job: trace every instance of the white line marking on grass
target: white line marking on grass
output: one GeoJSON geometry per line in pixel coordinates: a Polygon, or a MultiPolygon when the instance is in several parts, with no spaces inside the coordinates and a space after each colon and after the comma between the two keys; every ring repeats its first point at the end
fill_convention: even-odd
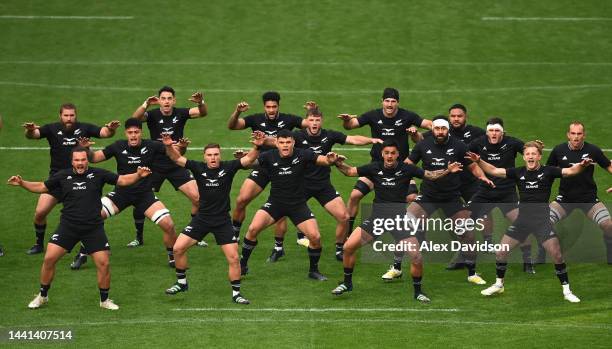
{"type": "MultiPolygon", "coordinates": [[[[131,325],[158,324],[162,325],[172,323],[236,323],[240,322],[249,323],[387,323],[430,324],[450,326],[465,325],[483,326],[487,327],[494,326],[503,326],[528,327],[532,329],[551,328],[568,329],[566,328],[583,329],[592,329],[608,331],[612,330],[612,325],[595,323],[590,325],[566,323],[524,322],[477,321],[453,320],[393,319],[352,318],[344,319],[299,319],[259,318],[255,319],[249,318],[237,318],[230,317],[226,318],[191,318],[171,319],[149,320],[142,319],[93,322],[57,323],[32,324],[30,323],[23,325],[0,325],[0,328],[19,328],[48,327],[72,327],[95,326],[122,325],[131,325]]],[[[246,310],[246,308],[241,308],[240,311],[246,310]]]]}
{"type": "Polygon", "coordinates": [[[380,313],[389,312],[458,312],[460,309],[452,308],[404,308],[176,308],[172,311],[185,311],[208,312],[253,312],[357,312],[382,312],[380,313]]]}
{"type": "Polygon", "coordinates": [[[66,19],[71,20],[131,20],[135,18],[132,16],[47,16],[41,15],[43,16],[31,15],[0,15],[0,19],[23,19],[34,20],[41,19],[64,20],[66,19]]]}
{"type": "Polygon", "coordinates": [[[612,21],[612,18],[598,17],[482,17],[481,20],[486,21],[612,21]]]}
{"type": "Polygon", "coordinates": [[[279,66],[307,66],[311,65],[318,66],[365,66],[369,65],[374,66],[531,66],[571,66],[575,65],[596,66],[611,66],[612,62],[377,62],[373,61],[351,62],[347,61],[341,62],[327,62],[323,61],[319,62],[292,62],[270,61],[103,61],[67,61],[45,60],[3,60],[0,64],[11,65],[82,65],[86,66],[105,65],[119,66],[120,65],[130,66],[139,65],[168,65],[172,66],[189,65],[227,65],[262,66],[266,65],[279,66]]]}
{"type": "MultiPolygon", "coordinates": [[[[564,85],[542,86],[512,87],[470,88],[419,90],[402,89],[403,93],[420,94],[460,93],[482,93],[499,92],[522,91],[558,90],[577,89],[589,89],[612,88],[612,84],[587,84],[583,85],[564,85]]],[[[119,91],[155,91],[157,88],[131,87],[103,86],[51,84],[7,81],[0,81],[0,85],[22,87],[35,87],[55,89],[61,89],[119,91]]],[[[374,90],[282,90],[281,88],[280,93],[293,94],[324,95],[351,95],[376,94],[380,92],[378,89],[374,90]]],[[[260,93],[261,89],[254,90],[246,89],[203,89],[207,93],[260,93]]],[[[178,87],[177,90],[183,90],[178,87]]]]}

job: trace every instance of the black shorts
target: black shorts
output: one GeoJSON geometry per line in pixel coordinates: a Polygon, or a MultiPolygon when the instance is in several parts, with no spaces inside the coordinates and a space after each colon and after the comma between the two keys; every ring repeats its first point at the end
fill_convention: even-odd
{"type": "Polygon", "coordinates": [[[301,223],[307,220],[316,218],[312,212],[309,208],[306,203],[295,205],[291,205],[275,203],[269,200],[259,209],[266,211],[275,221],[277,221],[284,217],[288,217],[292,222],[296,226],[301,223]]]}
{"type": "Polygon", "coordinates": [[[491,212],[496,207],[500,209],[504,215],[516,208],[518,204],[518,196],[515,190],[509,191],[498,191],[494,189],[482,189],[481,187],[467,204],[467,207],[472,213],[471,217],[475,219],[483,217],[491,212]]]}
{"type": "Polygon", "coordinates": [[[191,221],[187,227],[181,232],[195,240],[200,241],[210,232],[214,235],[217,245],[222,245],[234,243],[237,243],[237,239],[234,235],[230,218],[228,216],[221,220],[217,218],[213,219],[196,215],[191,221]]]}
{"type": "Polygon", "coordinates": [[[522,219],[519,217],[515,223],[508,228],[506,235],[522,243],[532,233],[540,245],[541,244],[549,239],[557,237],[548,218],[548,217],[536,220],[528,219],[522,219]]]}
{"type": "Polygon", "coordinates": [[[423,193],[418,195],[415,202],[418,203],[427,214],[429,217],[433,213],[438,209],[442,209],[447,217],[451,217],[461,210],[466,210],[464,203],[462,201],[460,196],[452,197],[451,198],[439,199],[423,193]]]}
{"type": "Polygon", "coordinates": [[[410,184],[409,185],[408,193],[407,195],[417,194],[419,193],[418,186],[416,184],[412,183],[410,184]]]}
{"type": "Polygon", "coordinates": [[[326,184],[315,186],[310,186],[306,185],[305,193],[306,201],[314,197],[318,201],[321,206],[324,206],[331,201],[340,196],[339,194],[330,182],[324,183],[326,184]]]}
{"type": "Polygon", "coordinates": [[[106,196],[108,198],[117,206],[118,210],[121,211],[130,206],[134,206],[136,212],[140,212],[144,213],[149,207],[159,200],[152,191],[142,192],[135,192],[135,193],[115,187],[114,191],[107,193],[106,196]]]}
{"type": "Polygon", "coordinates": [[[470,182],[462,183],[460,189],[461,196],[463,199],[465,203],[466,203],[471,200],[474,195],[478,192],[479,188],[479,182],[477,181],[472,181],[474,182],[470,182]]]}
{"type": "Polygon", "coordinates": [[[177,166],[176,168],[166,171],[155,171],[150,174],[151,182],[152,187],[155,192],[159,192],[164,181],[168,180],[176,191],[183,185],[188,182],[194,179],[191,173],[187,169],[177,166]]]}
{"type": "Polygon", "coordinates": [[[595,204],[599,203],[600,201],[596,196],[588,199],[589,200],[571,200],[567,198],[562,195],[558,195],[555,199],[556,202],[559,203],[568,216],[573,210],[578,209],[582,210],[585,214],[589,212],[595,204]]]}
{"type": "Polygon", "coordinates": [[[413,236],[412,232],[415,230],[411,228],[407,229],[402,225],[398,227],[394,224],[389,224],[394,228],[388,231],[384,229],[385,227],[384,220],[391,220],[395,221],[397,216],[404,217],[406,214],[406,204],[396,203],[398,204],[374,204],[372,212],[369,218],[365,219],[360,226],[361,229],[369,235],[376,239],[383,235],[385,233],[390,233],[397,242],[413,236]]]}
{"type": "MultiPolygon", "coordinates": [[[[59,187],[50,190],[46,193],[52,196],[56,199],[58,203],[62,202],[62,190],[60,186],[57,186],[59,187]]],[[[49,179],[50,178],[57,172],[51,171],[49,175],[49,179]]]]}
{"type": "Polygon", "coordinates": [[[82,243],[87,254],[91,254],[100,251],[110,250],[110,248],[107,237],[105,233],[103,224],[91,226],[75,225],[64,222],[60,222],[59,225],[51,236],[49,242],[59,246],[70,252],[75,245],[80,241],[82,243]]]}
{"type": "Polygon", "coordinates": [[[259,167],[259,168],[252,170],[248,177],[248,179],[250,179],[254,181],[261,189],[265,189],[265,188],[270,181],[269,175],[267,171],[263,168],[259,167]]]}

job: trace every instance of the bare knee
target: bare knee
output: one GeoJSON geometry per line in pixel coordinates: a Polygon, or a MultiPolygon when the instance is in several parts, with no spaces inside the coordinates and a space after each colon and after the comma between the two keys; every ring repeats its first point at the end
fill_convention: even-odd
{"type": "Polygon", "coordinates": [[[338,223],[344,223],[348,222],[349,218],[349,214],[347,210],[343,210],[340,214],[335,217],[338,223]]]}

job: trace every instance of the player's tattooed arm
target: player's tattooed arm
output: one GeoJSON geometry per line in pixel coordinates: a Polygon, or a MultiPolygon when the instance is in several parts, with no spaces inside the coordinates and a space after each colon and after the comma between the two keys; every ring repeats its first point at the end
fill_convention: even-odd
{"type": "Polygon", "coordinates": [[[228,128],[231,130],[241,130],[246,128],[246,124],[243,118],[239,118],[241,113],[245,112],[249,109],[249,105],[246,101],[242,101],[237,104],[235,110],[231,115],[228,121],[228,128]]]}
{"type": "Polygon", "coordinates": [[[39,139],[40,137],[40,126],[36,124],[33,122],[27,122],[22,125],[24,127],[25,131],[25,137],[29,139],[39,139]]]}
{"type": "Polygon", "coordinates": [[[591,158],[585,158],[587,159],[583,159],[580,163],[577,163],[572,166],[568,168],[563,168],[561,171],[563,177],[569,177],[577,175],[580,173],[589,166],[591,166],[593,162],[591,158]]]}
{"type": "Polygon", "coordinates": [[[148,176],[151,174],[151,170],[147,167],[142,167],[138,166],[137,172],[129,174],[119,176],[117,182],[117,186],[129,186],[134,184],[139,181],[139,180],[148,176]]]}
{"type": "Polygon", "coordinates": [[[461,163],[457,162],[453,162],[448,165],[447,169],[436,170],[434,171],[425,170],[424,173],[424,178],[434,181],[439,179],[449,174],[450,173],[454,173],[462,171],[462,167],[461,163]]]}
{"type": "Polygon", "coordinates": [[[157,96],[150,96],[144,101],[142,105],[137,108],[134,112],[132,116],[134,118],[136,118],[142,121],[146,121],[146,111],[150,105],[157,105],[159,104],[159,100],[157,96]]]}
{"type": "Polygon", "coordinates": [[[174,142],[171,137],[169,133],[161,133],[162,141],[163,145],[164,144],[166,149],[166,153],[170,159],[178,165],[178,166],[185,167],[187,160],[188,159],[181,155],[179,151],[175,146],[174,142]]]}
{"type": "Polygon", "coordinates": [[[480,155],[472,152],[466,152],[465,158],[470,160],[475,163],[487,174],[493,176],[502,178],[506,178],[506,169],[502,168],[498,168],[492,165],[481,159],[480,155]]]}
{"type": "Polygon", "coordinates": [[[336,168],[342,173],[346,176],[353,177],[359,177],[358,172],[356,167],[350,165],[345,163],[346,157],[342,156],[341,155],[335,163],[336,168]]]}
{"type": "Polygon", "coordinates": [[[195,118],[204,117],[208,115],[208,109],[204,99],[204,95],[202,92],[198,91],[198,92],[193,93],[189,100],[190,101],[197,104],[197,107],[191,108],[190,107],[189,113],[189,117],[191,118],[195,118]]]}
{"type": "Polygon", "coordinates": [[[33,193],[47,193],[48,189],[43,182],[32,182],[23,180],[20,175],[16,175],[10,177],[7,182],[7,184],[15,186],[19,186],[33,193]]]}

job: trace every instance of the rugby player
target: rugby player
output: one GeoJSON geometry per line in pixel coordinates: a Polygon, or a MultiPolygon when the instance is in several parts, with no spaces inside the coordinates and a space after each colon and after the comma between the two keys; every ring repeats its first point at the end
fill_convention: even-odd
{"type": "MultiPolygon", "coordinates": [[[[356,252],[362,246],[380,237],[384,231],[374,226],[376,221],[382,219],[392,219],[406,215],[406,203],[405,198],[408,192],[410,183],[413,177],[434,181],[448,174],[461,171],[461,164],[457,162],[447,164],[448,168],[435,171],[424,170],[413,165],[399,162],[400,153],[398,144],[393,140],[388,139],[383,142],[381,152],[382,161],[376,161],[360,167],[352,167],[340,160],[336,164],[337,168],[345,175],[355,177],[359,176],[371,178],[374,184],[375,199],[371,216],[363,222],[361,226],[356,228],[344,245],[343,265],[344,269],[344,281],[337,286],[331,293],[337,296],[353,290],[352,276],[356,262],[356,252]]],[[[390,232],[396,241],[405,246],[413,245],[406,252],[411,258],[411,274],[413,279],[414,293],[414,299],[426,303],[430,301],[429,297],[422,291],[421,285],[423,273],[423,260],[418,247],[419,243],[413,231],[395,229],[390,232]]]]}
{"type": "MultiPolygon", "coordinates": [[[[77,138],[82,137],[108,138],[113,136],[120,123],[114,120],[101,127],[86,123],[82,123],[77,120],[77,107],[71,103],[65,103],[60,106],[59,115],[59,122],[52,123],[40,126],[31,121],[23,124],[25,131],[25,137],[29,139],[40,139],[44,138],[48,141],[50,149],[49,153],[51,158],[49,178],[58,171],[71,168],[70,153],[73,147],[78,145],[77,138]]],[[[44,252],[43,243],[46,227],[46,218],[62,196],[58,187],[40,195],[36,206],[34,218],[34,228],[37,242],[25,253],[31,255],[44,252]]]]}
{"type": "MultiPolygon", "coordinates": [[[[209,113],[202,92],[195,92],[188,100],[196,104],[196,107],[188,108],[176,108],[175,90],[169,86],[163,86],[158,92],[157,96],[148,97],[134,112],[132,117],[146,122],[150,133],[151,140],[161,141],[161,133],[169,133],[174,141],[177,142],[184,137],[184,130],[186,122],[191,119],[204,117],[209,113]],[[159,105],[159,108],[147,111],[151,105],[159,105]]],[[[174,164],[165,154],[157,160],[152,168],[151,184],[155,192],[159,192],[165,180],[169,181],[175,190],[180,190],[191,202],[191,216],[196,214],[199,202],[198,191],[196,183],[187,170],[174,164]]],[[[134,209],[133,213],[136,230],[136,239],[128,243],[128,247],[136,247],[142,245],[143,241],[144,213],[134,209]]],[[[203,240],[201,246],[207,246],[203,240]]]]}
{"type": "MultiPolygon", "coordinates": [[[[526,166],[505,169],[496,167],[483,160],[480,156],[474,153],[469,152],[465,155],[480,167],[488,174],[492,176],[509,179],[515,182],[519,192],[519,213],[517,219],[504,235],[500,242],[511,250],[525,240],[532,233],[551,257],[555,265],[556,274],[562,285],[564,299],[573,303],[577,303],[581,300],[571,292],[570,288],[568,274],[561,250],[559,240],[554,231],[549,218],[549,208],[548,203],[553,183],[556,178],[576,176],[590,166],[592,159],[585,158],[570,167],[562,168],[551,166],[542,166],[540,162],[542,155],[543,143],[539,141],[525,142],[523,156],[526,166]]],[[[507,266],[507,258],[510,252],[500,248],[496,254],[496,282],[491,286],[481,291],[481,295],[488,296],[504,293],[504,279],[507,266]]]]}
{"type": "MultiPolygon", "coordinates": [[[[477,154],[491,164],[499,168],[515,168],[515,159],[518,154],[522,154],[524,142],[506,134],[503,119],[494,116],[487,121],[486,130],[486,135],[477,138],[468,145],[469,151],[477,154]]],[[[471,218],[478,219],[489,216],[493,208],[498,207],[510,222],[514,222],[518,214],[517,204],[518,200],[514,182],[510,180],[491,176],[487,176],[495,184],[494,188],[481,182],[477,191],[468,202],[468,207],[472,213],[471,218]]],[[[534,275],[535,269],[531,257],[531,245],[528,239],[520,245],[523,257],[523,271],[534,275]]],[[[492,229],[487,231],[488,227],[485,223],[484,240],[492,244],[492,229]]]]}
{"type": "MultiPolygon", "coordinates": [[[[336,245],[335,258],[342,262],[343,245],[346,238],[348,226],[348,214],[347,209],[341,197],[332,184],[330,176],[331,172],[329,167],[313,166],[308,166],[304,175],[306,199],[315,198],[337,222],[335,231],[336,245]]],[[[293,132],[296,148],[311,149],[315,154],[320,155],[330,153],[335,144],[364,145],[382,143],[382,140],[358,135],[349,135],[339,132],[322,128],[323,124],[323,115],[319,108],[315,107],[307,110],[306,117],[307,128],[293,132]]],[[[284,235],[275,236],[275,245],[267,261],[274,262],[285,255],[283,245],[284,235]]],[[[267,141],[276,139],[267,138],[267,141]]]]}
{"type": "Polygon", "coordinates": [[[291,131],[287,130],[280,130],[277,135],[276,145],[277,149],[268,151],[259,155],[258,164],[269,174],[271,185],[270,195],[267,201],[256,213],[248,229],[243,242],[241,265],[241,273],[245,276],[248,272],[248,260],[257,243],[257,237],[260,232],[283,217],[288,217],[299,230],[303,232],[309,240],[308,252],[310,263],[308,278],[323,281],[328,279],[319,272],[318,264],[322,250],[319,230],[316,219],[306,203],[306,198],[304,178],[307,166],[330,166],[337,160],[338,155],[331,152],[324,155],[318,155],[309,149],[295,148],[295,140],[291,131]]]}
{"type": "MultiPolygon", "coordinates": [[[[413,112],[399,107],[399,91],[394,88],[385,88],[382,95],[382,108],[369,111],[359,116],[341,113],[338,117],[343,120],[343,128],[349,130],[369,125],[372,137],[383,140],[392,139],[400,146],[400,161],[404,160],[409,154],[408,138],[418,134],[416,127],[431,129],[431,120],[422,119],[419,115],[413,112]]],[[[349,223],[349,232],[353,231],[353,227],[359,208],[359,204],[363,197],[372,190],[373,184],[371,180],[365,177],[360,177],[352,190],[348,201],[349,223]]],[[[396,255],[393,266],[381,277],[388,281],[401,276],[401,255],[396,255]]],[[[381,161],[381,144],[374,144],[370,153],[372,161],[381,161]]],[[[413,201],[418,191],[416,183],[412,182],[408,193],[407,201],[413,201]]]]}
{"type": "Polygon", "coordinates": [[[200,202],[198,214],[191,221],[179,236],[174,246],[174,253],[176,261],[176,270],[177,282],[165,291],[169,296],[189,290],[186,277],[187,261],[187,250],[212,231],[217,243],[221,248],[228,262],[229,267],[228,276],[231,285],[233,302],[240,304],[250,304],[249,300],[242,296],[240,290],[240,282],[241,276],[238,251],[238,242],[234,234],[229,214],[230,208],[230,192],[233,179],[238,170],[247,168],[256,161],[259,154],[259,148],[263,143],[265,137],[263,133],[255,131],[253,135],[253,149],[245,156],[238,160],[226,161],[221,161],[221,147],[217,144],[209,144],[205,147],[203,155],[204,162],[189,160],[183,156],[174,148],[172,140],[169,135],[162,135],[168,156],[179,166],[189,169],[197,180],[200,202]]]}
{"type": "MultiPolygon", "coordinates": [[[[577,176],[561,178],[558,195],[554,201],[550,203],[550,218],[553,225],[569,215],[575,209],[579,209],[598,225],[603,232],[603,237],[607,252],[607,263],[612,265],[612,221],[610,217],[610,213],[604,204],[597,198],[597,188],[594,178],[594,167],[589,167],[577,176]]],[[[546,165],[564,168],[570,167],[586,158],[590,158],[601,167],[612,174],[612,164],[599,147],[593,144],[585,142],[586,132],[584,125],[577,120],[570,123],[566,136],[569,141],[558,145],[552,150],[546,165]]]]}
{"type": "Polygon", "coordinates": [[[104,229],[104,224],[100,213],[102,209],[101,198],[103,184],[109,184],[121,186],[130,186],[151,173],[147,167],[139,167],[136,173],[122,175],[118,175],[103,169],[90,167],[87,159],[88,149],[78,146],[72,149],[71,162],[73,168],[60,170],[44,182],[33,182],[25,181],[18,175],[9,178],[8,184],[21,187],[33,193],[46,193],[59,187],[63,206],[60,218],[60,224],[53,234],[48,244],[41,270],[40,279],[40,293],[27,305],[31,309],[37,309],[48,302],[48,291],[54,276],[56,263],[80,241],[96,265],[101,308],[116,310],[120,307],[109,299],[110,277],[109,255],[110,247],[104,229]]]}
{"type": "MultiPolygon", "coordinates": [[[[447,217],[452,219],[455,223],[454,234],[462,244],[473,244],[475,240],[474,231],[469,229],[463,229],[466,219],[470,218],[470,211],[466,209],[462,201],[460,192],[461,180],[460,174],[456,173],[448,176],[439,181],[434,182],[426,178],[422,181],[421,192],[414,202],[410,204],[408,211],[416,217],[427,218],[438,209],[442,209],[447,217]]],[[[455,137],[451,137],[449,133],[450,125],[445,116],[436,116],[433,121],[433,128],[432,137],[426,137],[421,141],[417,143],[405,162],[409,164],[416,164],[421,160],[423,169],[433,171],[447,168],[448,164],[455,162],[461,162],[477,178],[493,187],[493,184],[476,164],[470,163],[464,158],[468,147],[460,140],[455,137]]],[[[476,273],[476,251],[461,251],[463,262],[468,270],[467,281],[476,284],[483,284],[487,283],[476,273]]],[[[426,232],[418,231],[419,237],[426,232]]]]}
{"type": "MultiPolygon", "coordinates": [[[[168,256],[168,265],[174,269],[173,246],[176,240],[176,234],[174,224],[169,211],[166,206],[154,195],[149,176],[147,178],[129,187],[117,187],[102,198],[102,218],[105,219],[118,214],[131,205],[136,211],[141,212],[154,223],[158,225],[163,232],[163,240],[168,256]]],[[[89,160],[92,164],[115,158],[117,163],[117,173],[121,175],[136,172],[138,167],[146,167],[151,168],[157,158],[167,155],[163,144],[157,141],[142,139],[142,121],[131,117],[124,123],[126,140],[119,140],[101,150],[90,151],[89,160]]],[[[70,267],[74,270],[79,269],[87,259],[83,246],[70,267]]],[[[85,138],[79,139],[80,145],[88,149],[94,143],[85,138]]]]}
{"type": "MultiPolygon", "coordinates": [[[[242,130],[250,127],[253,132],[259,131],[263,132],[268,137],[275,137],[279,131],[284,129],[289,130],[296,128],[302,128],[307,126],[306,122],[301,117],[294,115],[280,112],[280,101],[281,97],[279,93],[274,91],[267,91],[262,96],[262,100],[264,108],[264,113],[259,113],[253,114],[240,118],[241,114],[249,110],[249,104],[244,101],[238,103],[234,111],[228,121],[228,128],[231,130],[242,130]]],[[[246,208],[250,202],[262,192],[270,181],[269,176],[262,168],[256,167],[245,180],[240,189],[232,215],[232,222],[235,234],[238,240],[241,227],[246,215],[246,208]]],[[[282,219],[277,222],[275,229],[275,236],[284,236],[287,229],[286,220],[282,219]]],[[[308,241],[303,234],[299,233],[297,243],[306,247],[308,246],[308,241]]],[[[272,145],[264,145],[261,150],[262,152],[276,148],[272,145]]],[[[316,102],[308,101],[305,106],[307,108],[316,106],[316,102]]]]}

